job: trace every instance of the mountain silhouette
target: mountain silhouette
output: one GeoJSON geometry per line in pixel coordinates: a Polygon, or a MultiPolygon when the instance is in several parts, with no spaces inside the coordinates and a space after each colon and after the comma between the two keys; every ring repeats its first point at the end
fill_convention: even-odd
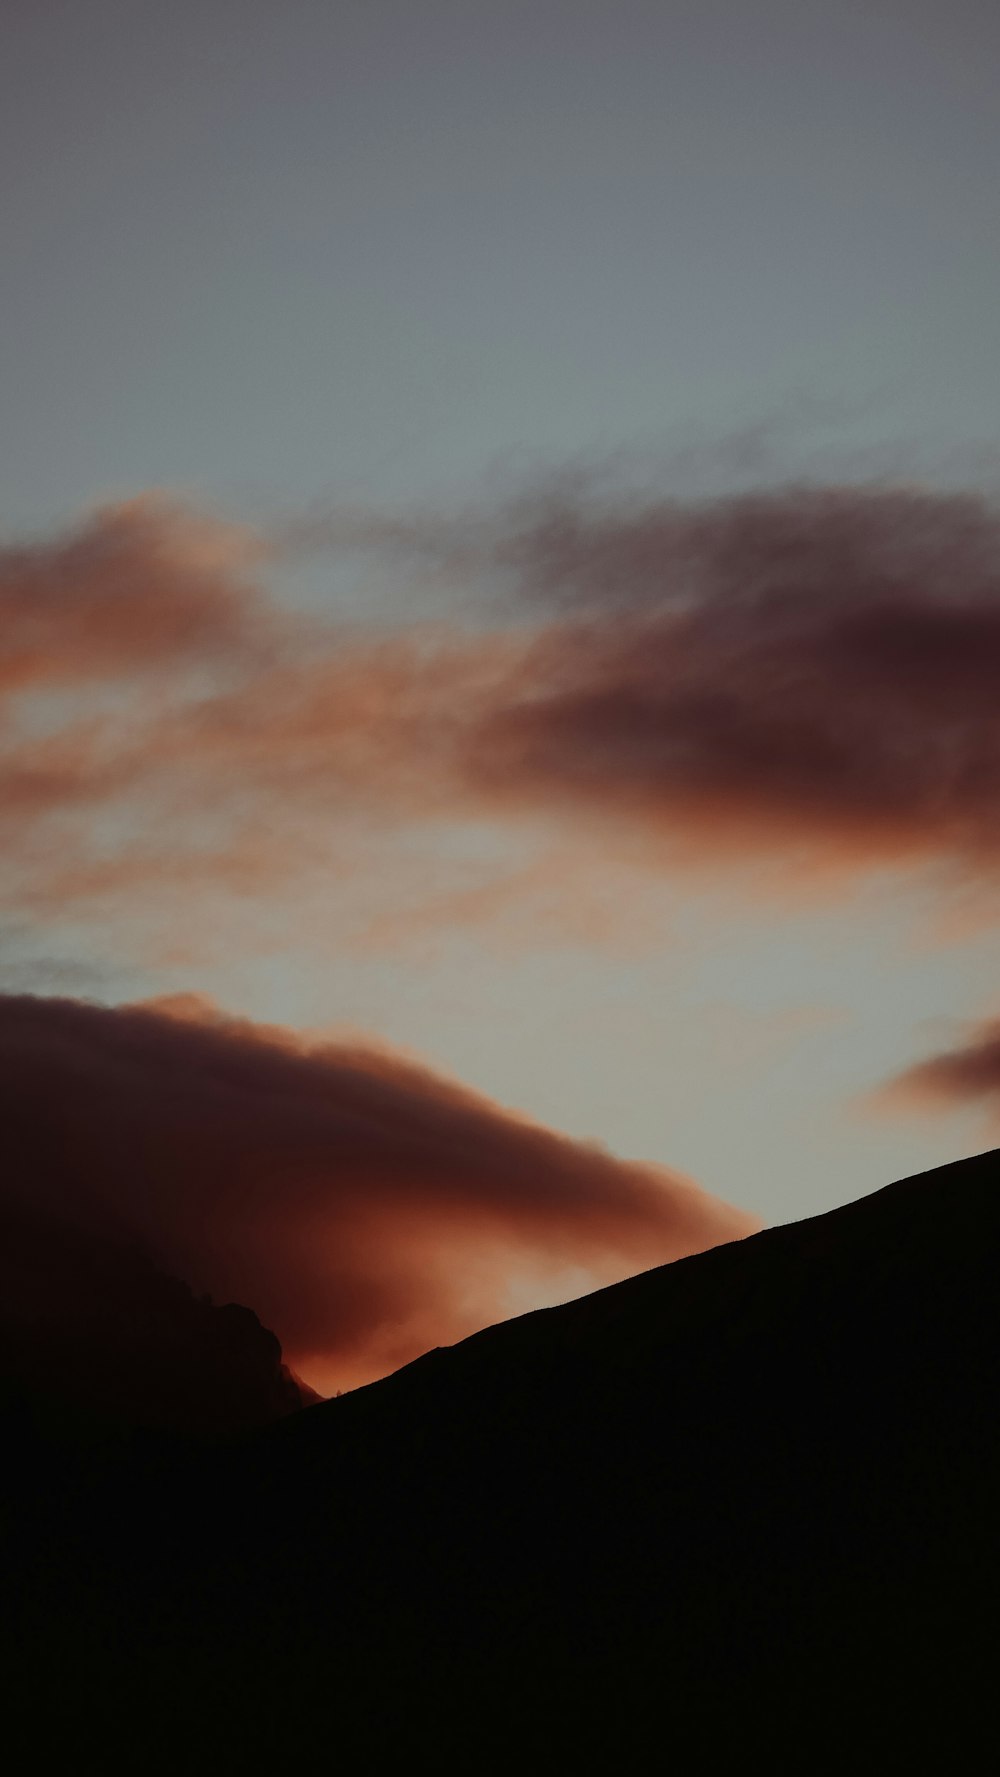
{"type": "Polygon", "coordinates": [[[36,1209],[8,1202],[0,1206],[0,1384],[10,1412],[15,1405],[53,1429],[98,1435],[144,1428],[200,1436],[216,1436],[264,1425],[318,1398],[284,1365],[279,1341],[250,1308],[237,1303],[215,1304],[157,1266],[139,1244],[119,1232],[46,1217],[36,1209]]]}
{"type": "Polygon", "coordinates": [[[965,1770],[992,1715],[997,1647],[997,1254],[1000,1229],[1000,1152],[905,1180],[847,1207],[662,1267],[562,1307],[529,1314],[427,1355],[385,1380],[212,1447],[158,1431],[78,1446],[39,1417],[14,1421],[5,1478],[11,1601],[6,1669],[22,1707],[13,1735],[19,1771],[58,1752],[111,1769],[276,1770],[427,1766],[445,1771],[711,1769],[762,1763],[781,1770],[898,1769],[915,1757],[965,1770]]]}

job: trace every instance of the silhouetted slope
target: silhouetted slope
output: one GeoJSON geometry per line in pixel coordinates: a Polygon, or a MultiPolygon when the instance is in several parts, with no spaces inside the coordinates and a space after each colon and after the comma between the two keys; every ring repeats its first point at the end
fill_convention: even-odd
{"type": "MultiPolygon", "coordinates": [[[[579,1301],[494,1328],[210,1458],[86,1474],[56,1536],[23,1583],[19,1668],[45,1715],[125,1764],[169,1743],[185,1771],[230,1768],[250,1757],[267,1769],[365,1768],[378,1757],[451,1769],[710,1768],[722,1754],[787,1770],[895,1768],[918,1752],[966,1769],[992,1709],[996,1639],[998,1153],[905,1181],[847,1208],[659,1269],[579,1301]]],[[[40,1540],[48,1508],[35,1500],[30,1517],[40,1540]]]]}
{"type": "Polygon", "coordinates": [[[250,1308],[234,1303],[215,1305],[157,1267],[133,1240],[67,1221],[50,1221],[18,1204],[0,1206],[0,1397],[65,1438],[88,1429],[89,1434],[143,1428],[209,1437],[265,1425],[318,1397],[298,1382],[281,1360],[280,1342],[250,1308]]]}

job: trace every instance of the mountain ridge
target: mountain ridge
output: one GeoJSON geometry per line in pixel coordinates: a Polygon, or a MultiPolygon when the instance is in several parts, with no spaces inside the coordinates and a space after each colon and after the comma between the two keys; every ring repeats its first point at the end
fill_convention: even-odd
{"type": "Polygon", "coordinates": [[[45,1548],[24,1580],[28,1625],[11,1657],[39,1720],[98,1747],[105,1767],[166,1748],[194,1772],[263,1758],[277,1768],[433,1762],[446,1771],[644,1768],[651,1754],[694,1771],[747,1754],[785,1770],[835,1770],[920,1756],[966,1761],[991,1718],[997,1641],[1000,1315],[994,1278],[1000,1221],[1000,1151],[889,1185],[858,1202],[647,1272],[572,1303],[518,1317],[427,1355],[389,1377],[210,1451],[193,1450],[90,1478],[55,1536],[44,1505],[34,1515],[45,1548]]]}
{"type": "MultiPolygon", "coordinates": [[[[535,1330],[557,1334],[601,1319],[602,1307],[611,1311],[606,1318],[611,1323],[652,1296],[658,1309],[680,1307],[689,1317],[677,1330],[689,1329],[692,1310],[708,1317],[733,1309],[733,1298],[726,1288],[756,1263],[761,1247],[778,1256],[786,1248],[801,1257],[804,1249],[819,1257],[831,1234],[846,1230],[868,1231],[870,1221],[882,1211],[929,1209],[941,1186],[956,1177],[965,1186],[982,1181],[991,1200],[996,1195],[1000,1213],[1000,1148],[909,1176],[820,1214],[766,1228],[702,1252],[669,1261],[561,1304],[534,1309],[479,1330],[452,1345],[432,1348],[396,1371],[328,1401],[317,1402],[310,1415],[310,1432],[316,1432],[316,1407],[342,1416],[351,1410],[347,1403],[387,1399],[419,1374],[424,1377],[432,1363],[439,1366],[461,1361],[460,1354],[512,1347],[519,1336],[529,1339],[535,1330]]],[[[296,1435],[297,1419],[283,1422],[280,1435],[296,1435]]],[[[861,1242],[856,1256],[863,1257],[867,1243],[861,1242]]]]}

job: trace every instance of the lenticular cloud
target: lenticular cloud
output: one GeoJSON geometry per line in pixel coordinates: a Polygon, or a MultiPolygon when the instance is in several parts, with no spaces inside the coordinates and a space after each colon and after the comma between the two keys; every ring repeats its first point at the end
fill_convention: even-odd
{"type": "MultiPolygon", "coordinates": [[[[30,1212],[54,1230],[73,1230],[109,1242],[131,1242],[167,1273],[217,1300],[243,1303],[277,1334],[292,1366],[322,1390],[363,1381],[519,1308],[555,1299],[748,1233],[754,1221],[665,1170],[628,1163],[540,1128],[418,1067],[379,1050],[303,1042],[287,1032],[228,1020],[198,1001],[108,1009],[69,1000],[0,998],[0,1092],[9,1160],[3,1193],[8,1214],[30,1212]]],[[[61,1309],[39,1284],[42,1320],[61,1309]]]]}

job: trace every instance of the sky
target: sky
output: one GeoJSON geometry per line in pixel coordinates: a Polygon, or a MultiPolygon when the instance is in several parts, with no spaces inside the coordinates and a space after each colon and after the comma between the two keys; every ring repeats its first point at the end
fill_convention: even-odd
{"type": "Polygon", "coordinates": [[[81,1201],[102,1196],[185,1281],[258,1307],[316,1387],[352,1382],[477,1323],[755,1227],[810,1215],[994,1141],[998,1104],[1000,480],[1000,18],[986,0],[482,0],[174,0],[11,0],[0,61],[0,422],[5,470],[0,518],[0,1040],[16,1089],[55,1109],[81,1201]],[[243,1090],[261,1093],[259,1140],[286,1219],[244,1222],[243,1090]],[[197,1069],[250,1081],[214,1107],[194,1089],[167,1183],[147,1185],[197,1069]],[[326,1095],[306,1138],[279,1110],[287,1092],[326,1095]],[[347,1140],[363,1085],[369,1147],[347,1140]]]}

